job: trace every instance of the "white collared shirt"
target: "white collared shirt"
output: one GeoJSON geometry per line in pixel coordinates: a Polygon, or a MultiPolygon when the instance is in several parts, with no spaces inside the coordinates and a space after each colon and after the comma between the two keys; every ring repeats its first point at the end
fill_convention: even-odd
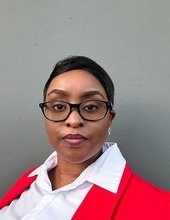
{"type": "Polygon", "coordinates": [[[37,179],[31,184],[30,188],[23,192],[19,198],[14,200],[10,205],[3,208],[0,212],[0,220],[10,219],[11,220],[45,220],[49,219],[66,220],[70,220],[92,186],[95,184],[112,192],[116,194],[125,167],[126,161],[122,156],[116,144],[110,143],[105,143],[103,147],[104,153],[93,163],[86,168],[74,182],[58,189],[52,190],[51,183],[48,176],[48,171],[53,168],[57,165],[57,153],[55,152],[50,155],[43,165],[42,165],[32,172],[29,176],[37,175],[37,179]]]}

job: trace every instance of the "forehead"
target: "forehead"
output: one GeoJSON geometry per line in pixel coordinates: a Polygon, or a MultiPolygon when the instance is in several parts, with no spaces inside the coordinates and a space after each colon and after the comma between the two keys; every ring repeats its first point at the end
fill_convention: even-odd
{"type": "Polygon", "coordinates": [[[47,91],[47,96],[52,90],[56,89],[65,91],[69,93],[76,93],[78,94],[83,93],[87,93],[90,91],[96,91],[100,92],[107,100],[107,98],[105,90],[102,85],[96,77],[90,73],[84,70],[70,70],[72,71],[65,72],[55,77],[54,78],[51,82],[47,91]]]}

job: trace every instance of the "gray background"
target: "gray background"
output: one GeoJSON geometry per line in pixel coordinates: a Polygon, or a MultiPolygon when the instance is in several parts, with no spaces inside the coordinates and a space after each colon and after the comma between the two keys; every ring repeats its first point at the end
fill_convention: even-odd
{"type": "Polygon", "coordinates": [[[170,98],[169,90],[170,84],[170,0],[91,0],[17,0],[0,0],[0,95],[1,99],[0,106],[0,194],[2,195],[6,190],[20,175],[24,171],[31,166],[42,163],[52,151],[45,134],[42,115],[37,104],[42,101],[42,89],[56,62],[60,59],[70,55],[86,55],[95,60],[107,70],[113,79],[116,88],[115,105],[117,116],[112,126],[112,133],[109,139],[118,143],[119,147],[134,171],[156,185],[170,189],[170,98]]]}

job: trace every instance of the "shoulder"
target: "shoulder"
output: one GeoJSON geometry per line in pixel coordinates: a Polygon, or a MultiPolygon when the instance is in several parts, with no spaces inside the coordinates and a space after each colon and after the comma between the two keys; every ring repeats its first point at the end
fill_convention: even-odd
{"type": "Polygon", "coordinates": [[[150,196],[168,198],[170,199],[170,192],[163,189],[159,187],[152,184],[140,176],[134,173],[133,173],[131,181],[131,185],[137,188],[140,188],[141,194],[144,191],[149,193],[150,196]]]}
{"type": "Polygon", "coordinates": [[[30,177],[29,178],[29,174],[30,174],[38,167],[36,166],[31,168],[25,172],[21,176],[16,182],[5,194],[1,199],[0,202],[0,209],[2,209],[4,207],[8,205],[15,199],[19,196],[20,196],[22,192],[26,190],[31,184],[31,183],[35,181],[36,177],[36,175],[34,175],[30,177]]]}
{"type": "MultiPolygon", "coordinates": [[[[132,200],[136,201],[134,200],[140,201],[140,203],[144,202],[145,206],[147,204],[153,204],[162,205],[168,202],[170,203],[170,192],[153,185],[153,184],[150,183],[143,178],[136,174],[131,171],[131,176],[129,179],[129,181],[126,187],[126,196],[129,196],[129,199],[132,200]]],[[[125,171],[122,178],[123,180],[126,171],[125,171]]],[[[125,166],[127,166],[129,170],[131,170],[127,165],[125,166]]]]}
{"type": "Polygon", "coordinates": [[[119,202],[117,206],[117,210],[115,213],[115,219],[118,215],[121,219],[131,218],[129,219],[152,219],[156,220],[165,219],[170,219],[170,192],[166,191],[155,186],[151,184],[141,177],[132,172],[132,170],[126,165],[121,181],[118,192],[119,198],[119,202]]]}

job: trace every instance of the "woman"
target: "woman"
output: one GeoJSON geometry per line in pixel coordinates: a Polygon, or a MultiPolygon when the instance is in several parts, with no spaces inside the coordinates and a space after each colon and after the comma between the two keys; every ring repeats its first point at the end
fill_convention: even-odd
{"type": "Polygon", "coordinates": [[[1,209],[0,214],[0,219],[7,219],[14,220],[19,219],[26,220],[30,219],[41,220],[53,219],[66,220],[79,220],[88,219],[107,220],[111,219],[120,220],[128,219],[149,220],[170,220],[170,194],[151,185],[139,177],[131,171],[115,143],[106,143],[105,141],[110,131],[110,125],[115,116],[115,111],[113,110],[114,96],[114,87],[112,81],[104,69],[91,59],[81,56],[74,56],[65,59],[57,63],[44,88],[44,103],[40,103],[40,107],[45,117],[45,126],[49,140],[54,149],[54,153],[40,167],[32,169],[25,173],[2,199],[0,205],[1,209]]]}

